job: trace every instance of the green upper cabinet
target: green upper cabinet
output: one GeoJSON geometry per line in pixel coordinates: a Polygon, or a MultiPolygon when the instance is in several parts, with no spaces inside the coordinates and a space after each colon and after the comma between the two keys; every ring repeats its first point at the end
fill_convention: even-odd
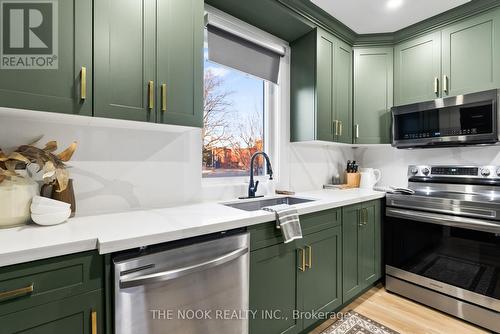
{"type": "Polygon", "coordinates": [[[351,143],[352,88],[352,48],[332,35],[318,28],[295,41],[291,45],[292,52],[291,63],[291,141],[310,141],[315,140],[351,143]]]}
{"type": "Polygon", "coordinates": [[[141,121],[149,121],[154,122],[156,113],[154,104],[156,56],[155,33],[156,23],[156,0],[100,0],[94,2],[94,45],[95,79],[94,116],[141,121]]]}
{"type": "Polygon", "coordinates": [[[366,288],[381,278],[382,269],[381,230],[381,201],[377,200],[349,206],[343,208],[342,246],[343,262],[343,267],[342,271],[343,279],[343,303],[347,302],[356,296],[366,288]]]}
{"type": "MultiPolygon", "coordinates": [[[[342,303],[342,259],[341,226],[322,231],[304,237],[303,241],[305,245],[304,247],[305,265],[306,270],[298,275],[299,281],[299,288],[298,293],[302,302],[302,312],[330,312],[339,307],[342,303]]],[[[314,324],[317,320],[313,318],[304,318],[303,328],[307,328],[314,324]]]]}
{"type": "Polygon", "coordinates": [[[202,76],[203,36],[203,0],[103,0],[94,2],[94,44],[95,80],[94,116],[164,123],[202,127],[202,94],[203,80],[202,76]]]}
{"type": "Polygon", "coordinates": [[[390,109],[393,104],[393,48],[377,48],[358,48],[354,50],[354,144],[377,144],[390,142],[390,109]]]}
{"type": "Polygon", "coordinates": [[[448,96],[452,96],[500,87],[500,8],[486,13],[460,22],[445,28],[442,32],[443,41],[442,46],[443,81],[442,85],[443,97],[448,96]]]}
{"type": "Polygon", "coordinates": [[[394,62],[394,105],[401,105],[430,100],[440,97],[439,82],[441,75],[441,31],[398,44],[395,48],[394,62]]]}
{"type": "Polygon", "coordinates": [[[158,83],[157,98],[158,122],[179,125],[202,127],[203,109],[202,105],[203,95],[203,24],[204,2],[200,0],[158,0],[157,15],[157,53],[157,79],[158,83]]]}
{"type": "MultiPolygon", "coordinates": [[[[82,115],[92,115],[92,0],[67,0],[52,3],[58,7],[52,12],[57,14],[57,29],[53,35],[42,37],[41,42],[48,46],[52,40],[52,55],[56,55],[57,67],[50,69],[45,69],[43,63],[40,69],[6,69],[5,66],[0,67],[0,106],[6,107],[37,110],[82,115]],[[81,74],[83,67],[85,73],[81,74]]],[[[32,56],[29,45],[22,45],[26,50],[26,56],[32,56]]],[[[27,35],[23,40],[28,41],[27,35]]]]}

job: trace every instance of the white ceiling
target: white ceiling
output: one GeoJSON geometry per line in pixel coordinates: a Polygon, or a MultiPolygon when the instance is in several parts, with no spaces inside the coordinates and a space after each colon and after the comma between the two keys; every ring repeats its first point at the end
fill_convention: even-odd
{"type": "Polygon", "coordinates": [[[463,4],[472,0],[310,0],[315,4],[346,25],[356,32],[360,34],[393,32],[401,29],[463,4]]]}

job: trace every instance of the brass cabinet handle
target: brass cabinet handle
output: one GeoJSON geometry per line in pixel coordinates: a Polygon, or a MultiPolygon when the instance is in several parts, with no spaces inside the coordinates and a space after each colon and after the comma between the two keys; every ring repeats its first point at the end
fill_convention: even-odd
{"type": "Polygon", "coordinates": [[[0,292],[0,302],[21,297],[30,294],[34,291],[34,283],[31,283],[29,286],[21,288],[8,291],[0,292]]]}
{"type": "Polygon", "coordinates": [[[166,112],[167,110],[167,86],[166,84],[162,84],[161,87],[161,111],[166,112]]]}
{"type": "Polygon", "coordinates": [[[91,316],[91,334],[97,334],[97,311],[93,310],[92,309],[91,316]]]}
{"type": "Polygon", "coordinates": [[[305,246],[306,251],[308,252],[307,261],[305,264],[305,267],[310,268],[312,268],[312,247],[310,246],[305,246]]]}
{"type": "Polygon", "coordinates": [[[436,77],[434,79],[434,93],[437,94],[439,93],[439,79],[440,78],[436,77]]]}
{"type": "Polygon", "coordinates": [[[301,259],[301,265],[298,267],[300,271],[304,272],[306,270],[305,253],[304,249],[300,248],[298,249],[301,259]]]}
{"type": "Polygon", "coordinates": [[[368,223],[368,212],[366,208],[362,209],[364,210],[364,220],[363,224],[366,226],[368,223]]]}
{"type": "Polygon", "coordinates": [[[355,138],[359,138],[359,124],[355,124],[355,138]]]}
{"type": "Polygon", "coordinates": [[[149,81],[148,84],[148,107],[149,109],[153,109],[154,107],[154,81],[149,81]]]}
{"type": "Polygon", "coordinates": [[[447,93],[448,93],[449,89],[449,80],[447,75],[444,75],[443,78],[443,91],[447,93]]]}
{"type": "Polygon", "coordinates": [[[338,134],[338,122],[337,120],[333,120],[332,125],[333,131],[333,133],[336,137],[338,134]]]}
{"type": "Polygon", "coordinates": [[[342,136],[343,130],[343,122],[341,121],[339,121],[339,136],[342,136]]]}
{"type": "Polygon", "coordinates": [[[86,100],[87,84],[86,67],[81,67],[80,76],[80,99],[82,100],[86,100]]]}

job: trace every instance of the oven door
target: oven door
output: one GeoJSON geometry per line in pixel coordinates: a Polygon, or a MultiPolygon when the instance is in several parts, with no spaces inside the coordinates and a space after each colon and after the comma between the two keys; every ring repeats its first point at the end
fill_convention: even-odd
{"type": "Polygon", "coordinates": [[[386,274],[448,295],[463,300],[500,312],[500,224],[497,222],[411,210],[386,207],[385,244],[386,274]]]}

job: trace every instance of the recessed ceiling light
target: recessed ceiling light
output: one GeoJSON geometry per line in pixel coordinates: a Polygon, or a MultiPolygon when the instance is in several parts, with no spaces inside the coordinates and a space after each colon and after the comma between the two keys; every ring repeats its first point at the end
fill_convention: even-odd
{"type": "Polygon", "coordinates": [[[389,0],[388,2],[387,0],[386,7],[389,9],[394,9],[398,8],[403,4],[403,0],[389,0]]]}

